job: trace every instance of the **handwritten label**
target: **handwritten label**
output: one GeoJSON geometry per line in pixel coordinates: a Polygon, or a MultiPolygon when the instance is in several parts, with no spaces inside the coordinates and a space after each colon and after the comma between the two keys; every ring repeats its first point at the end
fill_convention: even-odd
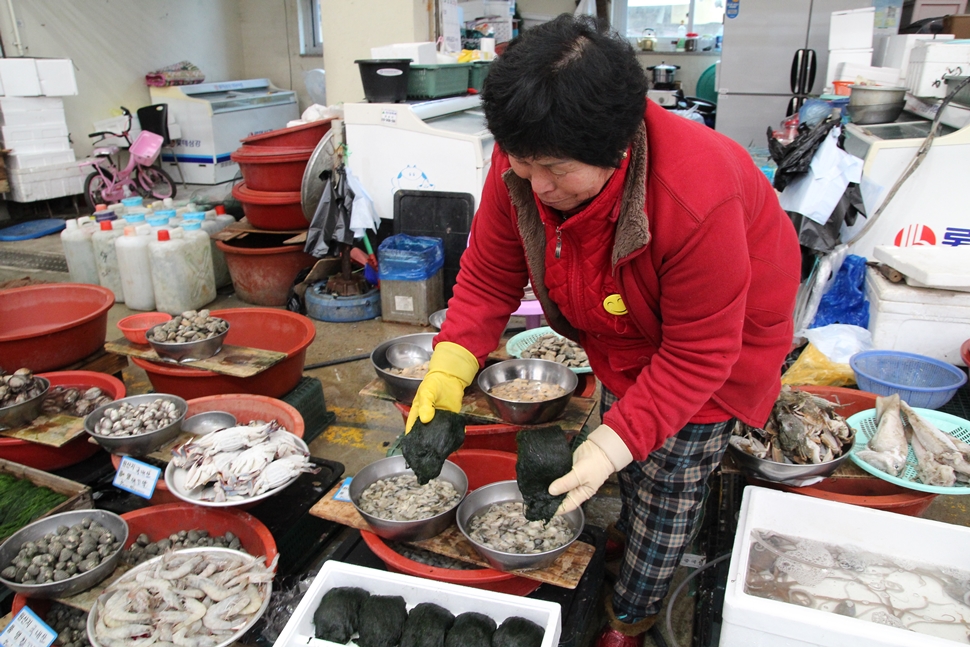
{"type": "Polygon", "coordinates": [[[118,488],[147,499],[151,499],[162,469],[126,456],[122,459],[112,484],[118,488]]]}
{"type": "Polygon", "coordinates": [[[30,608],[25,606],[17,614],[7,626],[0,635],[0,647],[49,647],[57,637],[57,633],[37,616],[30,608]]]}
{"type": "Polygon", "coordinates": [[[346,477],[338,490],[334,495],[333,500],[348,502],[352,502],[349,493],[349,487],[353,477],[346,477]]]}

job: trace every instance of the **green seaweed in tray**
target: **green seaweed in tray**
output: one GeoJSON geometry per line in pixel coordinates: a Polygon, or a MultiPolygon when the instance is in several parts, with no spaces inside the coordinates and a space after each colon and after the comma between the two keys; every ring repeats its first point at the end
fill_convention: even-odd
{"type": "Polygon", "coordinates": [[[496,622],[487,616],[476,612],[467,612],[457,616],[445,640],[445,647],[491,647],[492,636],[496,628],[496,622]]]}
{"type": "Polygon", "coordinates": [[[401,640],[400,647],[443,647],[445,643],[445,638],[455,619],[454,615],[446,609],[433,603],[419,603],[411,611],[405,624],[401,640]]]}
{"type": "Polygon", "coordinates": [[[53,491],[48,488],[36,485],[25,479],[19,479],[7,473],[0,473],[0,540],[4,539],[61,503],[67,500],[67,496],[53,491]]]}
{"type": "Polygon", "coordinates": [[[544,634],[544,629],[532,621],[519,617],[510,617],[504,621],[494,633],[492,639],[491,647],[541,647],[544,634]]]}
{"type": "Polygon", "coordinates": [[[549,484],[568,473],[572,468],[572,453],[566,436],[558,425],[543,428],[522,430],[517,434],[518,454],[516,469],[518,486],[525,504],[524,515],[530,521],[550,521],[566,495],[552,496],[548,493],[549,484]]]}
{"type": "Polygon", "coordinates": [[[398,645],[408,616],[405,602],[402,596],[381,596],[371,595],[361,604],[359,634],[357,641],[358,647],[392,647],[398,645]]]}
{"type": "Polygon", "coordinates": [[[430,423],[424,424],[418,418],[410,432],[405,435],[401,444],[402,453],[408,465],[414,472],[419,484],[423,485],[440,474],[444,462],[450,454],[460,448],[464,441],[466,421],[463,415],[439,409],[430,423]]]}
{"type": "Polygon", "coordinates": [[[347,643],[359,627],[359,613],[362,603],[369,597],[369,593],[361,588],[353,587],[338,587],[330,590],[324,595],[312,618],[315,629],[315,636],[320,639],[343,644],[347,643]]]}

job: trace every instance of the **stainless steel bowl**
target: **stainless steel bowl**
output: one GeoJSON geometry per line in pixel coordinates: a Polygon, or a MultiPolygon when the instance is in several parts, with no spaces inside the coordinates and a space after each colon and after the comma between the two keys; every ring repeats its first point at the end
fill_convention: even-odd
{"type": "Polygon", "coordinates": [[[478,386],[483,392],[492,411],[505,422],[523,425],[546,423],[555,419],[563,412],[578,385],[577,375],[566,366],[552,361],[536,359],[514,359],[497,363],[482,370],[477,377],[478,386]],[[536,380],[546,383],[558,385],[567,391],[564,395],[550,400],[535,402],[525,402],[503,399],[490,394],[489,390],[497,385],[517,378],[536,380]]]}
{"type": "Polygon", "coordinates": [[[237,422],[236,418],[233,414],[223,411],[207,411],[184,418],[181,424],[182,431],[196,435],[203,435],[226,428],[235,426],[237,422]]]}
{"type": "Polygon", "coordinates": [[[445,320],[447,313],[447,308],[446,308],[436,311],[429,316],[429,323],[434,327],[439,330],[440,330],[445,320]]]}
{"type": "MultiPolygon", "coordinates": [[[[217,643],[212,647],[227,647],[235,643],[265,614],[270,602],[272,591],[272,582],[266,582],[256,586],[262,598],[261,606],[251,618],[224,641],[217,643]]],[[[98,601],[106,601],[112,595],[118,593],[117,584],[124,584],[133,580],[141,574],[154,569],[158,561],[165,556],[161,555],[136,566],[124,574],[115,582],[108,586],[102,594],[98,597],[98,601]]],[[[98,604],[96,600],[87,618],[86,629],[88,639],[93,647],[106,647],[98,641],[95,632],[98,620],[98,604]]],[[[229,555],[237,555],[241,552],[225,548],[208,547],[181,549],[178,553],[209,554],[218,557],[229,555]]]]}
{"type": "Polygon", "coordinates": [[[395,399],[405,404],[410,405],[423,378],[411,378],[393,374],[389,371],[392,367],[386,355],[388,348],[396,343],[410,343],[422,347],[430,354],[433,350],[432,341],[437,333],[417,333],[394,338],[381,343],[371,353],[371,362],[378,377],[383,380],[388,390],[395,399]]]}
{"type": "Polygon", "coordinates": [[[505,571],[533,569],[543,568],[553,563],[580,535],[584,527],[585,521],[583,510],[579,508],[564,515],[573,530],[570,540],[563,546],[553,550],[531,554],[508,553],[496,550],[482,544],[471,538],[468,531],[468,526],[472,518],[489,506],[495,503],[514,502],[523,500],[516,481],[511,480],[492,483],[476,489],[466,497],[458,509],[456,517],[457,525],[462,533],[480,555],[496,570],[505,571]]]}
{"type": "Polygon", "coordinates": [[[50,388],[50,382],[46,378],[38,377],[33,378],[39,380],[43,383],[43,390],[41,394],[33,398],[20,403],[0,408],[0,429],[12,429],[26,424],[38,417],[41,413],[41,405],[50,388]]]}
{"type": "Polygon", "coordinates": [[[175,395],[155,393],[126,397],[104,405],[95,410],[84,419],[84,429],[99,444],[111,453],[120,455],[145,456],[179,435],[182,423],[188,407],[185,400],[175,395]],[[174,402],[179,413],[177,420],[167,426],[157,430],[134,436],[116,437],[96,433],[96,426],[108,408],[117,407],[126,402],[134,406],[153,401],[157,399],[162,399],[174,402]]]}
{"type": "Polygon", "coordinates": [[[468,480],[463,470],[450,461],[445,461],[439,478],[451,483],[461,495],[461,499],[452,508],[427,519],[411,521],[393,521],[379,518],[365,512],[359,507],[358,502],[363,491],[373,483],[381,479],[404,474],[414,474],[408,467],[403,456],[392,456],[374,462],[366,466],[355,475],[349,487],[349,495],[359,513],[368,523],[375,534],[386,539],[398,541],[418,541],[431,538],[441,533],[453,523],[458,508],[468,489],[468,480]]]}
{"type": "Polygon", "coordinates": [[[850,452],[848,448],[844,454],[832,461],[818,464],[804,465],[781,463],[753,456],[733,446],[728,445],[733,457],[742,471],[747,475],[767,481],[776,482],[798,487],[816,482],[822,477],[830,475],[844,462],[849,459],[850,452]]]}
{"type": "Polygon", "coordinates": [[[905,101],[901,101],[894,103],[886,104],[850,105],[846,106],[846,109],[852,122],[859,125],[882,124],[895,122],[901,114],[905,105],[905,101]]]}
{"type": "Polygon", "coordinates": [[[224,332],[204,340],[180,343],[162,342],[153,341],[151,336],[155,329],[163,326],[166,324],[159,324],[149,329],[146,335],[149,344],[162,361],[178,363],[188,363],[212,357],[219,353],[223,346],[226,337],[229,331],[229,326],[227,321],[227,328],[224,332]]]}
{"type": "Polygon", "coordinates": [[[65,512],[40,519],[26,526],[12,535],[0,545],[0,570],[10,565],[24,543],[38,540],[47,534],[55,531],[58,526],[72,526],[87,518],[94,520],[109,530],[120,542],[122,547],[107,557],[95,568],[60,581],[43,584],[19,584],[0,577],[0,583],[12,590],[25,595],[30,598],[44,598],[67,597],[92,588],[113,573],[121,558],[128,535],[128,526],[124,519],[114,513],[104,510],[87,509],[65,512]]]}
{"type": "Polygon", "coordinates": [[[885,86],[853,84],[849,86],[850,90],[849,106],[877,105],[894,104],[901,102],[905,102],[907,88],[899,86],[885,86]]]}

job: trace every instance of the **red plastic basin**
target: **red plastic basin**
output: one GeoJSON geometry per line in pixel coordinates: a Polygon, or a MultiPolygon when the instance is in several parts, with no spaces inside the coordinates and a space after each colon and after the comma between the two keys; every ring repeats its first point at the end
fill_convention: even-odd
{"type": "MultiPolygon", "coordinates": [[[[82,434],[59,448],[12,438],[0,437],[0,458],[39,469],[49,471],[63,468],[81,462],[99,451],[100,446],[87,442],[88,434],[82,434]]],[[[39,374],[50,381],[51,386],[76,387],[97,387],[115,400],[125,397],[126,391],[124,384],[116,378],[107,374],[89,371],[63,371],[39,374]]]]}
{"type": "Polygon", "coordinates": [[[242,144],[250,146],[265,146],[303,148],[310,148],[315,147],[330,129],[332,118],[275,130],[251,136],[241,140],[242,144]]]}
{"type": "Polygon", "coordinates": [[[961,357],[965,365],[970,366],[970,338],[961,345],[961,357]]]}
{"type": "MultiPolygon", "coordinates": [[[[383,539],[364,529],[360,534],[367,545],[385,564],[389,571],[515,595],[528,595],[538,588],[540,582],[489,568],[466,570],[457,570],[426,565],[403,556],[387,545],[383,539]]],[[[468,476],[469,492],[493,482],[516,479],[516,455],[510,452],[469,449],[460,449],[448,458],[461,468],[468,476]]]]}
{"type": "Polygon", "coordinates": [[[0,368],[9,373],[25,366],[36,373],[53,370],[70,365],[87,357],[101,348],[105,341],[108,311],[114,303],[114,295],[110,289],[95,285],[64,283],[21,287],[0,291],[0,368]]]}
{"type": "Polygon", "coordinates": [[[259,229],[275,231],[304,230],[310,226],[303,213],[300,191],[265,191],[250,189],[244,181],[232,188],[232,196],[242,204],[244,213],[250,224],[259,229]]]}
{"type": "Polygon", "coordinates": [[[172,316],[166,313],[154,312],[147,312],[128,316],[122,319],[116,324],[118,328],[128,340],[134,343],[148,345],[146,334],[148,330],[155,326],[166,322],[172,319],[172,316]]]}
{"type": "Polygon", "coordinates": [[[231,154],[231,160],[239,165],[246,187],[253,191],[284,192],[301,191],[304,171],[314,148],[301,149],[270,146],[248,146],[244,145],[231,154]]]}
{"type": "Polygon", "coordinates": [[[911,516],[921,516],[938,495],[903,488],[878,478],[866,478],[828,478],[814,485],[803,487],[793,487],[781,484],[774,484],[757,481],[757,485],[827,500],[834,501],[911,516]]]}
{"type": "Polygon", "coordinates": [[[150,381],[157,392],[177,395],[187,400],[211,395],[245,393],[268,396],[274,398],[281,397],[296,387],[302,377],[306,350],[315,338],[315,327],[310,319],[290,311],[264,308],[238,308],[212,311],[211,315],[225,319],[231,324],[225,343],[233,345],[252,347],[287,353],[287,359],[254,376],[245,378],[229,376],[198,369],[154,363],[132,357],[132,361],[147,372],[150,381]]]}
{"type": "Polygon", "coordinates": [[[224,254],[236,293],[243,301],[257,305],[272,306],[280,306],[285,305],[289,289],[300,270],[313,265],[317,259],[303,251],[302,245],[291,245],[256,248],[238,246],[232,241],[216,241],[216,245],[224,254]]]}

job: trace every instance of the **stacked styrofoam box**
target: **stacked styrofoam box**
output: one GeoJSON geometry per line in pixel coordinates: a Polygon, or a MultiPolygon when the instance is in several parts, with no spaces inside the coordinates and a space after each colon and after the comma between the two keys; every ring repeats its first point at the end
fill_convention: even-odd
{"type": "Polygon", "coordinates": [[[831,16],[829,36],[829,54],[826,75],[826,86],[831,86],[833,81],[840,79],[841,66],[845,64],[871,65],[873,50],[874,8],[868,7],[862,9],[832,12],[831,16]]]}
{"type": "Polygon", "coordinates": [[[920,41],[911,49],[906,79],[908,89],[914,96],[930,98],[945,98],[948,88],[944,81],[945,76],[965,76],[970,68],[970,44],[963,40],[947,42],[933,41],[920,41]]]}

